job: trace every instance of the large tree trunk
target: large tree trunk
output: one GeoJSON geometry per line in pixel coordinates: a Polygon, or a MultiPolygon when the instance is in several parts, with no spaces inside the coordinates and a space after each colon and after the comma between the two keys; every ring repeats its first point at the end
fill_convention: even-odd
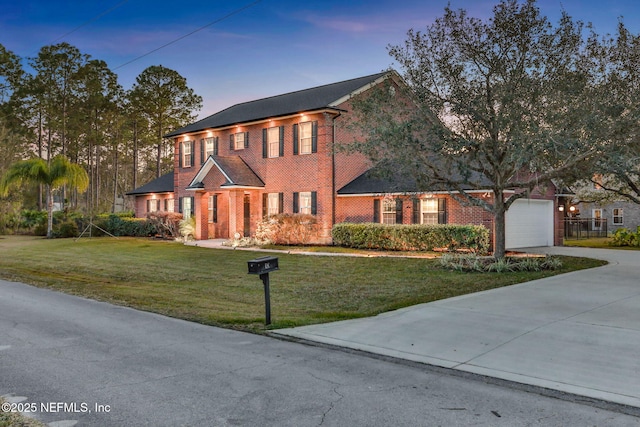
{"type": "Polygon", "coordinates": [[[502,191],[495,191],[494,212],[494,258],[499,259],[504,258],[506,253],[505,212],[506,214],[504,199],[504,195],[502,191]]]}

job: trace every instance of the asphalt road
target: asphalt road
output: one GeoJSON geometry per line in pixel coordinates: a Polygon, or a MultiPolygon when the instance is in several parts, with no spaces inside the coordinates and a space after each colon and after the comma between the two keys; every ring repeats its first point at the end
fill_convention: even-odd
{"type": "Polygon", "coordinates": [[[20,408],[55,427],[80,426],[383,426],[639,426],[640,420],[631,409],[556,393],[542,394],[535,388],[414,363],[406,363],[323,347],[310,346],[251,334],[210,327],[62,294],[17,283],[0,281],[0,394],[20,408]]]}

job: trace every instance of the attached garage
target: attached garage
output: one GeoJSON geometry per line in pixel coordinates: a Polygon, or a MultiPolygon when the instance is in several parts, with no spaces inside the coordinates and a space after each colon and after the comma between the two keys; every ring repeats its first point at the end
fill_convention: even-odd
{"type": "Polygon", "coordinates": [[[541,246],[554,246],[554,214],[553,201],[549,200],[519,199],[513,203],[506,213],[505,223],[506,245],[506,249],[512,249],[541,246]]]}

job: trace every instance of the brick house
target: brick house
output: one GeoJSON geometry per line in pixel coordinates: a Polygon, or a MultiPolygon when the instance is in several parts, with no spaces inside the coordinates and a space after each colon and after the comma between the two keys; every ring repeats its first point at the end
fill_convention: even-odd
{"type": "MultiPolygon", "coordinates": [[[[353,141],[354,136],[345,125],[352,97],[365,96],[367,90],[387,79],[398,85],[403,84],[395,72],[385,72],[345,81],[235,105],[166,135],[175,140],[173,195],[164,197],[175,199],[174,208],[186,216],[196,216],[196,239],[230,238],[235,235],[252,236],[259,220],[268,215],[283,213],[308,213],[316,216],[320,231],[317,243],[331,243],[331,227],[339,222],[424,223],[441,223],[482,224],[492,229],[491,215],[479,208],[462,206],[447,191],[436,189],[428,193],[417,193],[414,183],[403,181],[401,186],[375,178],[370,172],[371,164],[363,154],[349,154],[334,150],[337,143],[353,141]]],[[[507,217],[507,247],[562,244],[562,232],[553,188],[549,187],[544,194],[534,193],[529,199],[516,201],[507,217]]],[[[139,192],[144,186],[129,193],[136,195],[136,216],[144,216],[150,208],[163,209],[159,202],[147,202],[158,195],[139,192]]],[[[492,198],[491,191],[476,191],[479,197],[492,198]]]]}

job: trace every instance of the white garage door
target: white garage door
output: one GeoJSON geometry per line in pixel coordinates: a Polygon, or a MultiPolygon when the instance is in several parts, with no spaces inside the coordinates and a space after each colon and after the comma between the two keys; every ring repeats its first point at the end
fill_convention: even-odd
{"type": "Polygon", "coordinates": [[[553,202],[548,200],[519,199],[513,203],[506,213],[506,248],[510,249],[539,246],[553,246],[553,202]]]}

